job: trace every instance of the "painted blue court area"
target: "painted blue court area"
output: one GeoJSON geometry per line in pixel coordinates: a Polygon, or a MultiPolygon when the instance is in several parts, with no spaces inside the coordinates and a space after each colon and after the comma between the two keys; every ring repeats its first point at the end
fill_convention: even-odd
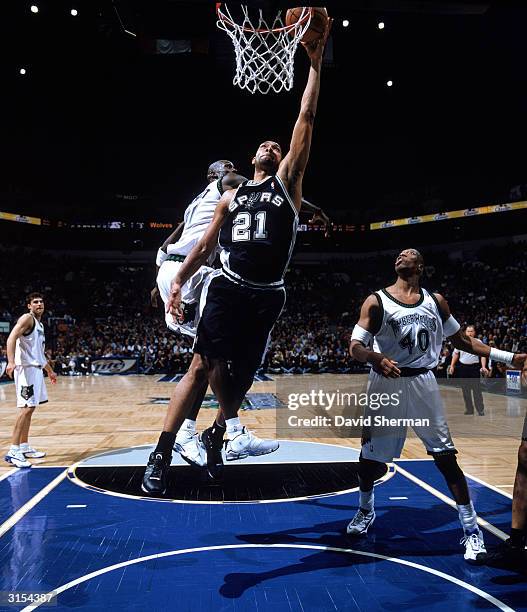
{"type": "MultiPolygon", "coordinates": [[[[401,470],[390,473],[376,488],[377,521],[366,538],[353,541],[342,535],[357,506],[358,492],[272,503],[161,503],[153,499],[119,497],[82,487],[67,478],[56,480],[65,472],[57,467],[15,471],[0,482],[0,567],[0,591],[36,592],[58,591],[55,610],[140,610],[297,612],[380,610],[527,610],[527,578],[504,570],[469,566],[463,561],[457,512],[440,498],[448,493],[437,475],[432,461],[400,461],[401,470]],[[34,495],[51,483],[57,484],[24,514],[34,495]]],[[[510,525],[510,498],[484,485],[470,481],[480,516],[503,531],[510,525]]],[[[497,545],[499,538],[485,530],[487,545],[497,545]]],[[[5,606],[1,610],[25,609],[5,606]]]]}

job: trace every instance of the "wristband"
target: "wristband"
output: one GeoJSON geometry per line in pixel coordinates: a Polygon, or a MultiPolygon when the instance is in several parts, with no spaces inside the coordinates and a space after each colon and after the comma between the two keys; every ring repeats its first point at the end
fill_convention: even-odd
{"type": "Polygon", "coordinates": [[[165,260],[168,258],[168,254],[164,252],[161,248],[159,248],[157,253],[156,260],[156,264],[159,268],[165,260]]]}
{"type": "Polygon", "coordinates": [[[373,337],[371,333],[363,328],[357,324],[354,328],[352,333],[351,340],[355,340],[361,343],[366,347],[369,345],[373,337]]]}
{"type": "Polygon", "coordinates": [[[450,337],[457,333],[460,328],[460,325],[454,317],[451,314],[448,319],[443,323],[443,333],[446,338],[450,337]]]}
{"type": "Polygon", "coordinates": [[[490,348],[490,358],[494,361],[502,362],[508,365],[511,365],[514,358],[514,353],[494,348],[490,348]]]}

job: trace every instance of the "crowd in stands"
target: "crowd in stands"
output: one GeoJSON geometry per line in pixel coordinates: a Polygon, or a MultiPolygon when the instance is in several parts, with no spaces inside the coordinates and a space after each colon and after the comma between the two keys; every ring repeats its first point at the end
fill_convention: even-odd
{"type": "MultiPolygon", "coordinates": [[[[14,324],[19,316],[26,311],[25,295],[31,291],[42,291],[45,297],[46,312],[44,316],[49,357],[57,373],[68,375],[90,374],[92,361],[101,357],[132,357],[137,359],[137,372],[177,374],[186,371],[191,358],[191,342],[168,331],[165,326],[162,308],[153,309],[149,299],[154,277],[154,266],[107,263],[46,255],[26,249],[12,249],[4,254],[4,261],[14,261],[16,265],[3,267],[3,289],[0,299],[0,320],[14,324]]],[[[264,368],[271,373],[305,373],[328,372],[344,373],[360,370],[361,365],[351,359],[348,352],[350,334],[357,319],[361,303],[371,291],[393,283],[394,256],[378,255],[346,262],[334,261],[315,266],[292,267],[286,278],[288,293],[286,308],[274,329],[264,368]]],[[[462,324],[474,324],[481,341],[512,352],[527,351],[527,256],[525,243],[515,243],[482,251],[464,260],[452,260],[446,252],[425,254],[426,265],[421,284],[430,291],[438,291],[446,297],[455,316],[462,324]]],[[[452,348],[445,344],[439,371],[444,371],[452,348]]],[[[4,358],[7,333],[0,335],[0,347],[4,358]]]]}

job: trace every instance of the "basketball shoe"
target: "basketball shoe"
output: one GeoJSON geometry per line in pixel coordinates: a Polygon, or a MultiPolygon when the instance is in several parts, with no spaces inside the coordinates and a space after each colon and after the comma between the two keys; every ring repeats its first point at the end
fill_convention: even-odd
{"type": "Polygon", "coordinates": [[[207,470],[211,478],[216,480],[221,478],[223,474],[222,442],[215,440],[212,434],[212,427],[209,427],[202,432],[199,441],[205,451],[207,470]]]}
{"type": "Polygon", "coordinates": [[[479,531],[470,535],[466,535],[461,539],[460,544],[464,544],[465,548],[464,559],[469,563],[475,565],[481,564],[485,562],[487,557],[486,549],[484,544],[482,531],[478,530],[479,531]]]}
{"type": "Polygon", "coordinates": [[[356,513],[354,517],[350,522],[347,527],[346,531],[347,535],[351,536],[355,536],[366,535],[370,527],[373,523],[376,517],[374,510],[370,512],[366,512],[359,508],[356,513]]]}
{"type": "Polygon", "coordinates": [[[26,448],[25,450],[21,448],[21,450],[23,454],[26,458],[42,458],[46,456],[46,452],[42,451],[39,451],[31,447],[26,448]]]}
{"type": "Polygon", "coordinates": [[[165,458],[161,452],[151,452],[148,463],[146,467],[142,482],[141,488],[145,493],[163,494],[166,492],[167,484],[167,473],[170,466],[172,455],[169,456],[169,458],[165,458]]]}
{"type": "Polygon", "coordinates": [[[486,565],[493,567],[521,572],[527,575],[527,554],[524,546],[512,546],[510,538],[503,542],[495,549],[489,552],[485,561],[486,565]]]}
{"type": "Polygon", "coordinates": [[[232,432],[228,432],[225,452],[227,461],[231,461],[245,458],[249,456],[258,456],[268,454],[276,451],[279,447],[279,442],[276,440],[271,440],[261,439],[256,436],[243,425],[232,432]]]}
{"type": "Polygon", "coordinates": [[[200,443],[198,434],[194,432],[190,432],[185,429],[181,429],[177,432],[174,448],[187,463],[201,467],[205,466],[207,464],[206,455],[206,451],[203,445],[200,443]]]}
{"type": "Polygon", "coordinates": [[[33,465],[26,458],[23,453],[19,450],[13,451],[10,450],[5,457],[5,461],[19,468],[29,468],[33,465]]]}

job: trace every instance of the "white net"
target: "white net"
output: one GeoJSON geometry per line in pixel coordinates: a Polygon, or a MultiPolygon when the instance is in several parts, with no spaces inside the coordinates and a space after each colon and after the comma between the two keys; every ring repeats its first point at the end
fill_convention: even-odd
{"type": "Polygon", "coordinates": [[[271,92],[279,93],[283,90],[288,91],[292,88],[294,75],[294,56],[298,45],[310,23],[312,13],[308,7],[304,7],[297,21],[289,26],[285,25],[280,11],[271,23],[265,19],[262,11],[258,10],[252,21],[247,6],[241,6],[242,18],[238,17],[239,24],[235,21],[226,5],[218,6],[218,17],[217,26],[229,35],[234,45],[236,62],[235,74],[233,84],[252,93],[258,92],[264,94],[271,92]]]}

